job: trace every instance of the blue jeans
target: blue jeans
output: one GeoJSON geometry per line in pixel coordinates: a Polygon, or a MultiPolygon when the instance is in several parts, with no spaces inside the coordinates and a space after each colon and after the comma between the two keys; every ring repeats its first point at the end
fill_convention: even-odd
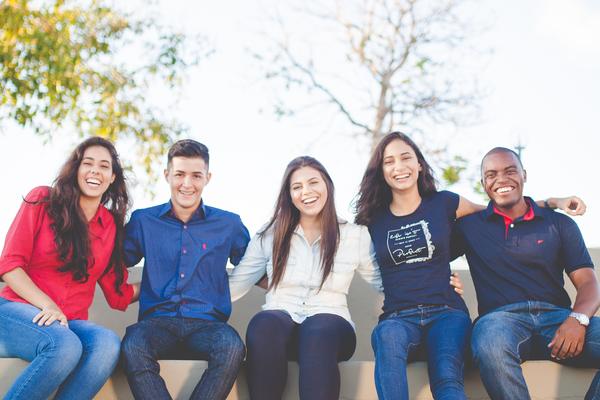
{"type": "Polygon", "coordinates": [[[424,352],[427,360],[431,391],[435,399],[466,399],[463,381],[465,352],[468,347],[471,324],[469,316],[463,311],[444,306],[425,305],[399,311],[393,313],[378,323],[372,334],[372,345],[375,355],[375,382],[379,399],[409,399],[406,367],[408,362],[416,359],[424,352]]]}
{"type": "MultiPolygon", "coordinates": [[[[472,343],[473,356],[479,369],[482,381],[491,399],[530,399],[529,394],[520,364],[527,360],[552,360],[548,346],[556,331],[572,310],[555,306],[546,302],[528,301],[503,306],[481,317],[474,325],[472,343]]],[[[579,356],[557,362],[566,365],[581,367],[600,368],[600,319],[593,316],[587,329],[583,352],[579,356]]],[[[597,372],[585,399],[600,399],[600,376],[597,372]]]]}
{"type": "Polygon", "coordinates": [[[288,313],[280,310],[268,310],[260,312],[253,317],[248,326],[246,340],[248,348],[247,369],[247,376],[250,398],[254,400],[276,400],[282,398],[286,382],[288,360],[297,360],[299,367],[299,399],[320,400],[338,399],[340,391],[340,375],[337,362],[348,360],[354,352],[356,344],[356,338],[354,330],[350,323],[340,316],[326,313],[317,314],[307,318],[300,324],[293,321],[288,313]]]}
{"type": "Polygon", "coordinates": [[[5,399],[47,399],[56,391],[55,399],[92,399],[110,376],[119,358],[120,338],[112,331],[85,320],[70,320],[68,328],[55,322],[49,326],[39,326],[31,321],[40,310],[29,304],[10,301],[0,298],[0,357],[15,357],[31,362],[15,381],[7,393],[5,399]]]}
{"type": "Polygon", "coordinates": [[[237,332],[226,323],[192,318],[176,317],[157,317],[143,320],[128,327],[122,345],[123,364],[132,393],[136,399],[171,399],[164,381],[160,376],[158,359],[195,359],[208,360],[208,367],[191,395],[190,399],[225,399],[233,386],[245,354],[244,345],[237,332]]]}

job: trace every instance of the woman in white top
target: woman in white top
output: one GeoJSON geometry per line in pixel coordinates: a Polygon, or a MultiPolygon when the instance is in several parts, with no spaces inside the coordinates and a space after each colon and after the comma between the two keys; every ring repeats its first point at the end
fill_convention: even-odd
{"type": "Polygon", "coordinates": [[[346,297],[355,270],[381,291],[381,281],[378,268],[373,264],[371,241],[367,228],[338,220],[335,207],[333,182],[324,167],[315,158],[297,157],[289,163],[285,172],[273,217],[251,241],[243,259],[230,275],[230,289],[234,300],[244,295],[266,272],[268,279],[268,290],[264,307],[250,322],[246,333],[247,357],[247,373],[250,397],[257,400],[281,399],[287,375],[287,360],[298,360],[300,372],[300,399],[338,399],[340,384],[337,362],[348,360],[355,350],[356,338],[346,301],[346,297]]]}

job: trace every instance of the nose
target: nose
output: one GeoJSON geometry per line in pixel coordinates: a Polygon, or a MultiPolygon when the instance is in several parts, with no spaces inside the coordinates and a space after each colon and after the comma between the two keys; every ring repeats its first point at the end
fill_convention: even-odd
{"type": "Polygon", "coordinates": [[[183,180],[183,185],[187,187],[187,186],[191,186],[192,178],[191,176],[185,176],[183,180]]]}

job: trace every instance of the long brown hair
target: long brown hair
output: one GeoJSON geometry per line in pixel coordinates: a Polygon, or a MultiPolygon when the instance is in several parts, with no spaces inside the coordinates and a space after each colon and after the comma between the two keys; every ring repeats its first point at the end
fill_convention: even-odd
{"type": "Polygon", "coordinates": [[[124,279],[124,265],[123,246],[125,217],[129,206],[129,199],[123,169],[114,145],[108,140],[98,137],[92,137],[85,140],[76,147],[62,167],[57,177],[54,181],[47,199],[46,209],[53,221],[52,227],[60,260],[66,263],[58,269],[63,272],[71,272],[75,281],[84,282],[89,279],[88,264],[95,262],[90,253],[90,246],[88,230],[88,223],[79,202],[81,194],[77,179],[78,170],[86,149],[93,146],[102,146],[110,153],[112,168],[115,178],[101,198],[101,202],[112,214],[116,227],[116,233],[114,246],[109,263],[104,273],[108,272],[112,268],[116,274],[115,290],[120,293],[120,287],[124,279]]]}
{"type": "Polygon", "coordinates": [[[297,170],[303,167],[311,167],[318,171],[325,182],[328,194],[324,207],[320,214],[321,224],[321,233],[320,254],[323,273],[320,288],[331,272],[339,242],[340,234],[334,198],[334,187],[332,179],[322,164],[314,158],[307,156],[302,156],[294,159],[289,163],[284,173],[280,190],[273,215],[266,227],[259,234],[263,237],[271,228],[273,232],[273,249],[272,253],[273,267],[273,276],[268,289],[276,288],[284,274],[289,255],[292,236],[300,221],[300,211],[293,205],[290,193],[290,182],[292,174],[297,170]]]}
{"type": "Polygon", "coordinates": [[[395,140],[401,140],[412,148],[422,169],[419,173],[417,183],[420,196],[425,197],[437,191],[436,183],[432,168],[427,162],[417,145],[406,135],[400,132],[391,132],[382,138],[376,147],[369,161],[361,182],[359,190],[354,202],[355,210],[357,214],[355,220],[356,224],[367,225],[372,221],[375,214],[386,207],[388,207],[392,200],[392,195],[391,190],[383,175],[383,157],[386,146],[395,140]]]}

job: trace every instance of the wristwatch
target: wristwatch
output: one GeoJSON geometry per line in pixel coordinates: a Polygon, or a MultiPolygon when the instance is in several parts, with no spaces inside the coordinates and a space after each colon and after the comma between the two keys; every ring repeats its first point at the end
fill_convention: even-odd
{"type": "Polygon", "coordinates": [[[582,325],[586,327],[589,325],[590,321],[588,316],[582,313],[572,312],[569,315],[569,317],[573,317],[574,318],[582,325]]]}

